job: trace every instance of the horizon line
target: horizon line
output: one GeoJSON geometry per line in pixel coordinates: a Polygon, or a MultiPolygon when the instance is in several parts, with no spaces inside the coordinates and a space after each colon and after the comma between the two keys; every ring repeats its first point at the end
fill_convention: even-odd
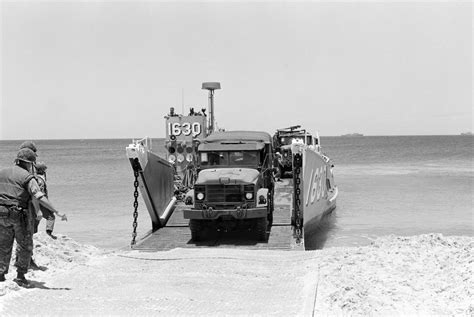
{"type": "MultiPolygon", "coordinates": [[[[145,138],[158,139],[166,139],[166,137],[158,137],[154,136],[150,137],[146,136],[144,137],[119,137],[115,138],[107,137],[80,138],[43,138],[33,139],[29,138],[7,139],[0,139],[0,141],[11,141],[32,140],[39,141],[60,140],[119,140],[123,140],[127,139],[132,140],[137,140],[145,138]]],[[[456,134],[418,134],[396,135],[367,135],[363,134],[359,136],[352,136],[348,133],[343,135],[320,135],[320,137],[335,137],[352,138],[375,137],[398,137],[421,136],[474,136],[474,135],[463,135],[462,133],[456,134]]],[[[463,133],[469,133],[468,131],[463,133]]]]}

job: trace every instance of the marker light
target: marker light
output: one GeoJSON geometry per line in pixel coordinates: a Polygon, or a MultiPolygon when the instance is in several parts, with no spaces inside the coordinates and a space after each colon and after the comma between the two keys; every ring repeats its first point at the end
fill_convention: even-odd
{"type": "Polygon", "coordinates": [[[198,200],[203,200],[204,198],[204,193],[199,192],[199,193],[196,194],[197,201],[198,200]]]}
{"type": "Polygon", "coordinates": [[[248,200],[251,200],[253,197],[253,193],[252,192],[248,192],[245,194],[245,198],[248,200]]]}

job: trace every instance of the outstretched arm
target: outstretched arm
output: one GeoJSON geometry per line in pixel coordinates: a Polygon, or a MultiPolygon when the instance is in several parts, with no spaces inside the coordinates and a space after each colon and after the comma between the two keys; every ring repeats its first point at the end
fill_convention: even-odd
{"type": "Polygon", "coordinates": [[[67,218],[66,214],[61,215],[59,212],[46,197],[47,196],[43,196],[38,200],[40,204],[40,205],[45,207],[49,209],[54,212],[57,216],[61,218],[62,219],[60,220],[67,221],[67,218]]]}
{"type": "Polygon", "coordinates": [[[35,180],[34,178],[29,181],[28,185],[28,189],[30,194],[33,198],[33,204],[38,203],[42,206],[46,207],[52,211],[59,217],[64,221],[67,221],[67,217],[64,213],[62,216],[59,212],[52,204],[45,195],[40,189],[36,179],[35,180]],[[37,200],[37,202],[34,201],[37,200]]]}

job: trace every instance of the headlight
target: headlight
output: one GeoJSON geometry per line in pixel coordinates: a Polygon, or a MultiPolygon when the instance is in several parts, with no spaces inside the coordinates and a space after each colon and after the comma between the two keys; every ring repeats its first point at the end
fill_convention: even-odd
{"type": "Polygon", "coordinates": [[[193,200],[191,196],[187,196],[185,199],[185,204],[188,205],[192,205],[193,203],[192,199],[193,200]]]}
{"type": "Polygon", "coordinates": [[[186,160],[189,162],[191,162],[193,159],[193,155],[191,154],[187,154],[186,156],[186,160]]]}
{"type": "Polygon", "coordinates": [[[169,162],[173,164],[176,160],[176,157],[173,155],[169,155],[168,160],[169,162]]]}
{"type": "Polygon", "coordinates": [[[248,200],[251,200],[253,197],[253,193],[252,192],[248,192],[245,194],[245,198],[248,200]]]}
{"type": "Polygon", "coordinates": [[[180,163],[184,161],[184,156],[182,154],[178,154],[177,159],[178,163],[180,163]]]}
{"type": "Polygon", "coordinates": [[[199,192],[199,193],[196,194],[196,199],[199,200],[203,200],[204,198],[204,193],[199,192]]]}

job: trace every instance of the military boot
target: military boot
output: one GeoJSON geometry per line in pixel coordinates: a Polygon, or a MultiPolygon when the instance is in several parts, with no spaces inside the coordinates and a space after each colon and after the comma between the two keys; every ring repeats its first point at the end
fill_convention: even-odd
{"type": "Polygon", "coordinates": [[[39,266],[36,264],[33,258],[32,259],[31,257],[30,264],[29,268],[33,270],[40,270],[39,266]]]}
{"type": "Polygon", "coordinates": [[[52,234],[52,230],[46,230],[46,232],[52,239],[56,240],[57,238],[58,237],[52,234]]]}
{"type": "Polygon", "coordinates": [[[36,270],[44,271],[47,270],[47,267],[38,265],[36,264],[33,258],[31,258],[30,262],[29,269],[36,270]]]}
{"type": "Polygon", "coordinates": [[[13,281],[19,285],[21,287],[23,287],[28,288],[30,285],[29,281],[28,281],[23,273],[18,272],[17,275],[17,276],[13,281]]]}

